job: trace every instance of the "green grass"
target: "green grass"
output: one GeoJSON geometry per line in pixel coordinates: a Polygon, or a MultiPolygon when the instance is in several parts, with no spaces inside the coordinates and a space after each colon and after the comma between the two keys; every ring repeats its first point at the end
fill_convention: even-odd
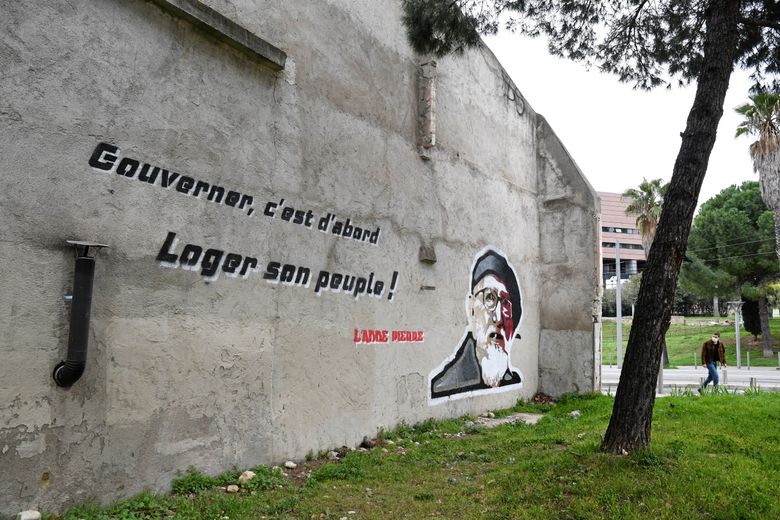
{"type": "MultiPolygon", "coordinates": [[[[685,318],[686,324],[671,324],[666,335],[667,347],[671,366],[690,366],[694,364],[693,354],[696,353],[697,363],[701,364],[700,355],[702,343],[711,336],[713,332],[720,331],[721,339],[725,342],[728,365],[736,366],[736,346],[734,325],[708,325],[712,318],[685,318]]],[[[774,341],[774,356],[768,359],[763,357],[763,346],[761,340],[755,341],[752,335],[742,327],[740,333],[740,337],[742,365],[747,366],[747,352],[750,352],[750,366],[778,366],[777,353],[780,346],[780,318],[770,319],[770,328],[774,341]]],[[[614,364],[616,352],[616,333],[617,325],[615,321],[603,321],[602,326],[602,364],[614,364]]],[[[622,333],[624,355],[631,327],[629,323],[624,321],[622,333]]]]}
{"type": "MultiPolygon", "coordinates": [[[[404,425],[383,435],[394,442],[365,453],[352,452],[341,462],[315,461],[310,478],[302,485],[277,480],[270,486],[229,495],[217,488],[201,488],[204,477],[191,470],[176,480],[192,486],[187,494],[156,496],[147,493],[104,509],[85,505],[65,513],[65,520],[153,518],[254,519],[258,518],[341,519],[433,518],[540,519],[667,519],[726,518],[755,519],[780,518],[780,497],[777,490],[780,472],[780,393],[753,392],[746,395],[710,394],[700,397],[677,396],[656,400],[651,450],[619,458],[599,452],[599,444],[611,413],[612,399],[601,395],[569,396],[556,405],[540,407],[521,403],[511,411],[541,411],[547,414],[537,426],[507,425],[488,430],[469,427],[468,419],[429,421],[415,427],[404,425]],[[568,415],[573,409],[582,412],[578,419],[568,415]]],[[[232,472],[218,482],[230,481],[236,474],[232,472]]]]}

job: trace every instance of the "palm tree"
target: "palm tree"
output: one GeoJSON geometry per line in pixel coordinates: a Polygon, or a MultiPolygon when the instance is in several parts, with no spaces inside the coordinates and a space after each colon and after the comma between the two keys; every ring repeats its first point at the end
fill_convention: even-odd
{"type": "MultiPolygon", "coordinates": [[[[640,232],[643,248],[647,259],[655,235],[663,204],[663,200],[668,184],[664,185],[662,179],[654,179],[649,181],[645,177],[638,187],[626,190],[622,195],[623,198],[630,198],[631,200],[625,211],[626,215],[636,215],[636,225],[640,232]]],[[[666,344],[664,337],[663,342],[663,366],[669,366],[669,359],[666,344]]]]}
{"type": "MultiPolygon", "coordinates": [[[[755,172],[758,171],[762,198],[767,206],[773,213],[777,256],[780,260],[780,119],[780,93],[762,92],[748,97],[751,101],[736,108],[736,112],[744,117],[736,132],[736,137],[743,135],[754,135],[759,138],[749,146],[755,172]]],[[[769,329],[769,314],[766,297],[762,296],[759,301],[764,357],[772,357],[772,341],[769,329]]]]}
{"type": "Polygon", "coordinates": [[[736,108],[736,112],[745,117],[736,130],[736,137],[743,135],[756,135],[759,139],[750,145],[750,152],[753,162],[754,170],[758,172],[762,197],[765,203],[774,215],[776,246],[776,253],[780,259],[780,156],[777,152],[780,148],[780,94],[763,92],[749,97],[750,101],[736,108]]]}
{"type": "Polygon", "coordinates": [[[638,188],[627,189],[621,196],[632,200],[626,208],[625,213],[636,217],[636,224],[641,236],[643,248],[647,257],[654,238],[661,212],[666,185],[664,185],[662,179],[654,179],[649,181],[644,177],[638,188]]]}

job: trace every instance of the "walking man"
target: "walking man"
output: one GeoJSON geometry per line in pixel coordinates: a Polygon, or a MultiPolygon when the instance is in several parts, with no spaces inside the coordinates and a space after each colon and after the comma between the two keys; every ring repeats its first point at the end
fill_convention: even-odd
{"type": "Polygon", "coordinates": [[[725,348],[723,344],[720,340],[719,332],[714,332],[712,337],[703,343],[701,353],[701,358],[703,366],[707,368],[708,372],[708,376],[698,390],[700,394],[711,380],[715,388],[717,388],[719,381],[717,370],[717,363],[720,363],[723,367],[727,367],[725,352],[725,348]]]}

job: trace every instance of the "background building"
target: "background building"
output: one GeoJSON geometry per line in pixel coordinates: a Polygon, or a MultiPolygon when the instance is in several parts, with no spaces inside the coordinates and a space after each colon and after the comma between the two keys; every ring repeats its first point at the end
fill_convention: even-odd
{"type": "Polygon", "coordinates": [[[621,277],[624,280],[644,270],[646,259],[639,231],[636,225],[636,217],[626,215],[625,210],[632,200],[622,197],[620,193],[598,192],[601,203],[601,225],[602,277],[605,285],[609,288],[614,286],[616,274],[616,244],[620,243],[621,277]]]}

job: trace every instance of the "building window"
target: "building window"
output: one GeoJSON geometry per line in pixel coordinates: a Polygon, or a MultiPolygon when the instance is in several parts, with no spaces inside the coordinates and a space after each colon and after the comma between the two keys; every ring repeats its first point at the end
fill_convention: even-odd
{"type": "Polygon", "coordinates": [[[625,228],[606,226],[601,227],[602,232],[619,233],[628,234],[640,234],[639,229],[629,228],[625,228]]]}
{"type": "MultiPolygon", "coordinates": [[[[621,243],[621,249],[643,250],[643,246],[640,244],[625,244],[621,243]]],[[[602,242],[602,248],[615,248],[615,242],[602,242]]]]}

